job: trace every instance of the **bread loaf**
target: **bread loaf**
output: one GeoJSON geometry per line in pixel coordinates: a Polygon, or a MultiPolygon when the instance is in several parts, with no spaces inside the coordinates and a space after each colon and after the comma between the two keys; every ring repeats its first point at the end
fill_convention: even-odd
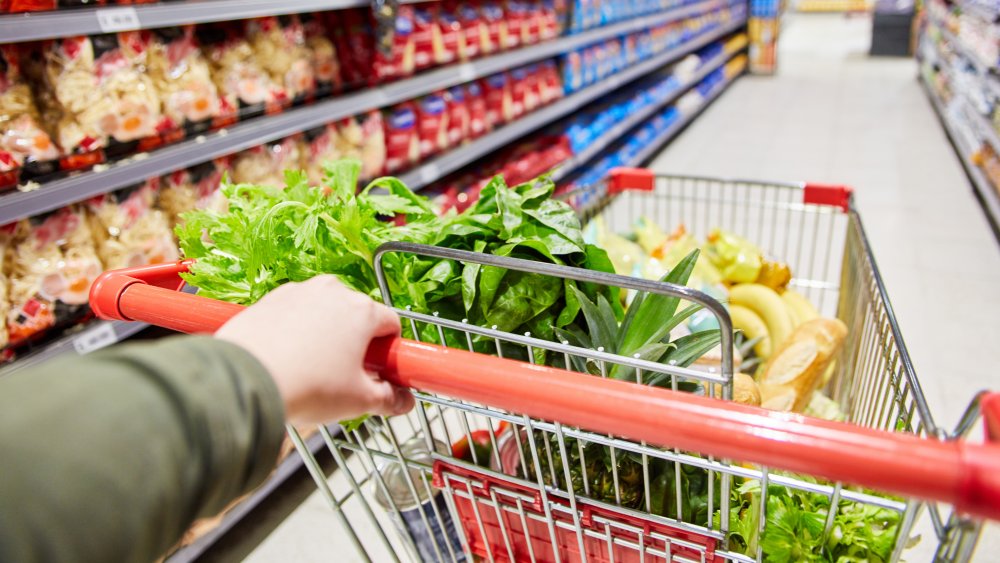
{"type": "MultiPolygon", "coordinates": [[[[733,379],[733,395],[732,400],[737,403],[752,406],[761,406],[761,395],[757,385],[752,377],[743,373],[735,373],[733,379]]],[[[716,395],[721,398],[722,392],[722,386],[719,384],[715,384],[716,395]]]]}
{"type": "Polygon", "coordinates": [[[802,412],[808,404],[812,394],[821,383],[824,373],[837,354],[847,334],[847,326],[837,319],[821,318],[802,323],[792,333],[773,353],[759,382],[763,407],[773,410],[802,412]]]}

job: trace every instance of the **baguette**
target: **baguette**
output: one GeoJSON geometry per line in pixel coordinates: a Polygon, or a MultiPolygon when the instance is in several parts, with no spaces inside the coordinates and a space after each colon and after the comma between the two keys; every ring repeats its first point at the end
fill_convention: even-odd
{"type": "Polygon", "coordinates": [[[773,410],[802,412],[809,403],[812,394],[821,383],[825,372],[839,351],[847,334],[847,326],[837,319],[820,318],[802,323],[792,333],[773,353],[759,382],[763,407],[773,410]]]}

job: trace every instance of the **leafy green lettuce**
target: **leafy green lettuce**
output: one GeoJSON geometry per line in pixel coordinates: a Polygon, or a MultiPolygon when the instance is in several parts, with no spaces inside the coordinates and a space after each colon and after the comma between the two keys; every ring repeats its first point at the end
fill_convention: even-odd
{"type": "MultiPolygon", "coordinates": [[[[550,198],[555,185],[546,177],[510,188],[497,176],[482,190],[478,201],[463,213],[438,216],[427,199],[412,192],[396,178],[380,178],[356,192],[360,163],[348,160],[329,163],[323,189],[310,186],[304,172],[286,171],[286,189],[225,182],[221,188],[229,203],[228,212],[196,211],[187,214],[177,232],[184,255],[198,260],[184,279],[208,297],[249,305],[283,283],[303,281],[320,274],[335,274],[348,286],[381,300],[372,259],[377,248],[388,241],[404,241],[609,271],[612,267],[604,251],[584,243],[579,221],[570,206],[550,198]],[[403,216],[406,222],[390,220],[403,216]]],[[[551,277],[475,264],[395,253],[384,256],[383,263],[393,304],[476,324],[553,339],[554,329],[574,322],[581,308],[572,290],[577,284],[551,277]]],[[[602,292],[617,303],[613,290],[603,288],[602,292]]],[[[427,327],[427,336],[437,341],[436,330],[427,327]]],[[[580,288],[594,298],[597,288],[580,288]]]]}
{"type": "MultiPolygon", "coordinates": [[[[754,557],[759,546],[766,562],[787,563],[803,561],[848,563],[861,562],[878,563],[890,560],[896,541],[901,515],[895,511],[857,502],[840,499],[829,535],[824,539],[823,533],[831,505],[830,499],[825,495],[773,484],[768,486],[766,518],[763,534],[759,534],[761,492],[760,481],[748,480],[735,490],[730,516],[731,534],[731,548],[754,557]]],[[[817,482],[804,476],[796,476],[802,481],[817,482]]],[[[716,513],[716,526],[720,522],[716,513]]]]}

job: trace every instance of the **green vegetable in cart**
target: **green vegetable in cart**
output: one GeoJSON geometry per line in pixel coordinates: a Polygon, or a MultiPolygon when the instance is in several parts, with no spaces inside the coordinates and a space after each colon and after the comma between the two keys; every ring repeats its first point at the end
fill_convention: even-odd
{"type": "Polygon", "coordinates": [[[757,281],[763,264],[762,252],[754,245],[748,241],[734,234],[719,229],[715,229],[709,233],[704,249],[709,260],[721,273],[724,281],[731,283],[748,283],[757,281]]]}
{"type": "MultiPolygon", "coordinates": [[[[416,194],[395,178],[383,176],[357,192],[360,162],[350,160],[327,163],[324,188],[311,186],[304,171],[285,171],[286,188],[224,182],[221,189],[229,204],[226,212],[203,210],[187,213],[176,231],[185,257],[198,259],[184,279],[207,297],[249,305],[283,283],[302,281],[320,274],[334,274],[348,286],[381,300],[372,258],[380,245],[393,241],[405,241],[612,272],[613,268],[604,250],[584,243],[577,214],[567,204],[550,198],[555,186],[546,176],[511,188],[498,176],[482,189],[479,200],[463,213],[437,216],[428,199],[416,194]],[[388,219],[406,218],[402,225],[388,219]]],[[[594,300],[600,295],[617,304],[618,290],[577,284],[546,276],[408,254],[389,253],[381,260],[394,305],[474,324],[554,340],[554,329],[574,322],[581,311],[576,290],[594,300]]],[[[404,325],[405,336],[439,343],[438,327],[420,324],[415,335],[404,325]]],[[[448,345],[467,347],[464,333],[443,331],[448,345]]],[[[489,341],[475,342],[479,351],[497,352],[489,341]]],[[[545,362],[544,353],[535,360],[545,362]]]]}
{"type": "MultiPolygon", "coordinates": [[[[682,300],[673,296],[641,292],[636,295],[623,318],[619,319],[611,303],[602,295],[597,296],[596,302],[577,288],[570,288],[583,312],[584,323],[554,329],[559,338],[572,345],[687,368],[704,354],[719,345],[721,335],[718,329],[693,333],[671,341],[671,330],[702,308],[692,303],[678,311],[682,300]]],[[[645,491],[641,458],[629,453],[616,452],[605,446],[593,443],[584,444],[569,437],[566,443],[570,480],[575,492],[606,502],[632,508],[644,507],[645,491]]],[[[695,522],[707,522],[707,472],[698,468],[683,466],[681,480],[683,491],[677,491],[673,465],[656,459],[650,469],[650,508],[653,513],[695,522]],[[681,502],[679,513],[677,501],[678,494],[681,502]]],[[[625,381],[636,381],[638,372],[633,368],[619,365],[603,366],[576,356],[570,356],[574,368],[578,371],[625,381]]],[[[561,487],[566,487],[563,459],[557,444],[551,444],[547,450],[554,452],[551,463],[544,455],[539,461],[541,474],[549,485],[554,481],[561,487]]],[[[661,280],[681,285],[687,284],[700,252],[696,248],[661,280]]],[[[671,377],[665,374],[645,372],[640,382],[648,385],[672,387],[671,377]]],[[[677,385],[683,391],[706,393],[702,385],[685,380],[677,385]]],[[[551,436],[536,433],[536,440],[552,440],[551,436]]],[[[526,452],[525,459],[530,460],[530,452],[526,452]]]]}
{"type": "MultiPolygon", "coordinates": [[[[841,499],[828,534],[824,535],[827,517],[831,509],[830,498],[826,495],[773,484],[768,487],[766,517],[763,534],[759,535],[761,492],[760,481],[748,480],[734,490],[730,514],[730,547],[754,557],[759,546],[766,562],[787,563],[806,561],[847,563],[864,561],[875,563],[889,562],[895,545],[901,517],[898,512],[864,503],[841,499]]],[[[815,483],[813,479],[798,475],[797,479],[815,483]]],[[[715,513],[716,526],[719,522],[719,513],[715,513]]]]}

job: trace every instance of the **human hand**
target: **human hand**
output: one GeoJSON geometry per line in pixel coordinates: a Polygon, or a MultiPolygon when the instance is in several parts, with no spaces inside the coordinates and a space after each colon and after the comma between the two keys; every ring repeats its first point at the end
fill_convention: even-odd
{"type": "Polygon", "coordinates": [[[302,283],[290,283],[276,289],[229,321],[216,332],[216,337],[239,345],[256,357],[271,374],[283,399],[287,421],[297,424],[322,423],[353,418],[366,413],[388,415],[403,414],[414,407],[414,397],[407,389],[395,386],[364,370],[364,357],[370,342],[377,337],[399,335],[400,319],[391,309],[375,302],[365,295],[349,289],[333,276],[323,275],[302,283]]]}

